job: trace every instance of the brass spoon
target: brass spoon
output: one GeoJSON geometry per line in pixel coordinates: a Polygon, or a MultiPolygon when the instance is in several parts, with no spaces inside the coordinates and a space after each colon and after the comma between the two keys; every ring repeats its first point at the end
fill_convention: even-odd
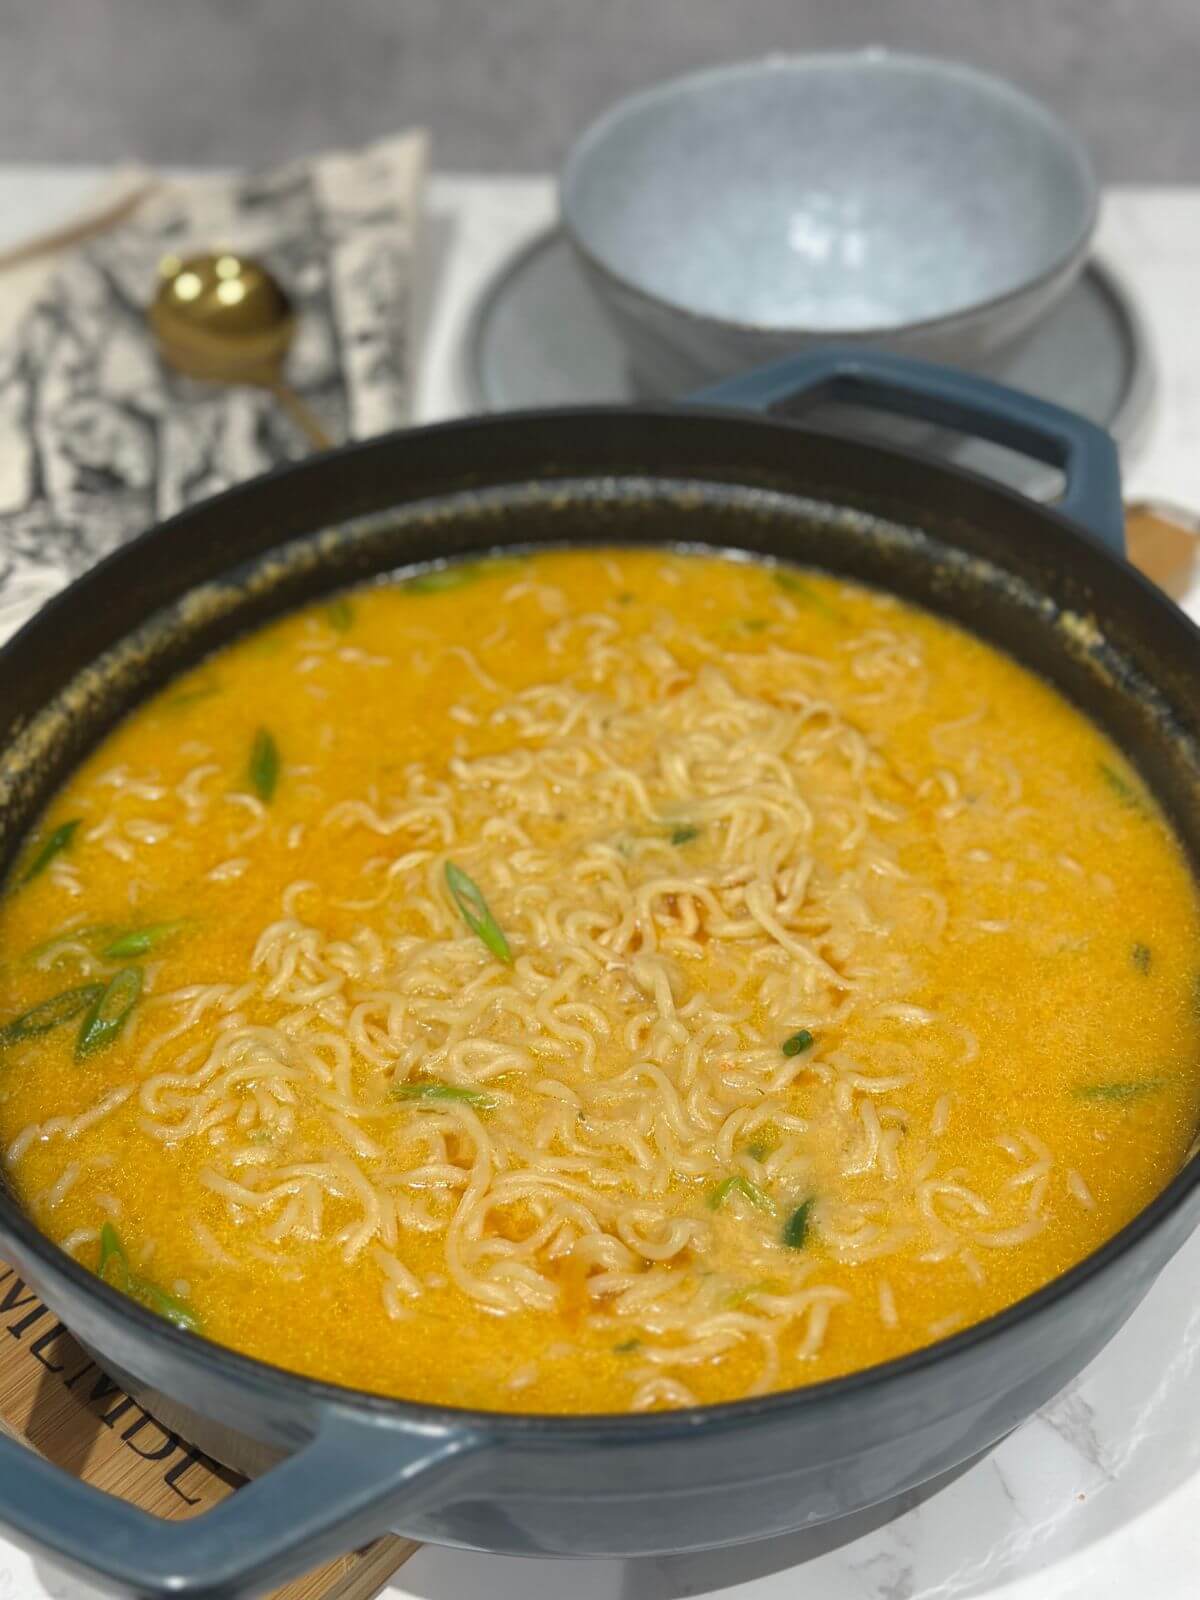
{"type": "Polygon", "coordinates": [[[160,265],[161,282],[147,316],[163,360],[187,376],[218,383],[251,385],[269,390],[317,449],[331,449],[332,441],[316,415],[283,378],[283,364],[295,333],[295,317],[289,298],[275,277],[257,262],[229,252],[183,259],[168,256],[160,265]]]}

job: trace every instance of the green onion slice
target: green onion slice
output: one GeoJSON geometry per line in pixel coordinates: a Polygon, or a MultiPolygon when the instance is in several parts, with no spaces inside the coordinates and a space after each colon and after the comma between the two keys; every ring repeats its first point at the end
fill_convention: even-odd
{"type": "Polygon", "coordinates": [[[721,1209],[732,1194],[737,1193],[758,1209],[773,1215],[776,1209],[774,1203],[764,1191],[742,1175],[735,1175],[722,1180],[708,1195],[708,1207],[714,1211],[721,1209]]]}
{"type": "Polygon", "coordinates": [[[483,1092],[437,1079],[421,1079],[404,1082],[393,1087],[391,1094],[396,1100],[419,1102],[459,1102],[486,1109],[494,1106],[494,1101],[483,1092]]]}
{"type": "Polygon", "coordinates": [[[782,1043],[782,1053],[787,1057],[793,1057],[806,1051],[814,1045],[814,1036],[808,1029],[800,1029],[782,1043]]]}
{"type": "Polygon", "coordinates": [[[71,988],[36,1005],[0,1027],[0,1049],[43,1034],[75,1018],[97,1004],[104,992],[105,985],[95,982],[71,988]]]}
{"type": "Polygon", "coordinates": [[[1096,766],[1099,774],[1118,800],[1129,808],[1143,814],[1147,814],[1149,809],[1146,799],[1134,782],[1122,772],[1107,762],[1099,761],[1096,766]]]}
{"type": "Polygon", "coordinates": [[[104,947],[101,953],[104,959],[124,959],[145,955],[163,944],[190,925],[186,919],[178,919],[126,930],[104,947]]]}
{"type": "Polygon", "coordinates": [[[450,591],[463,587],[476,580],[481,574],[480,563],[458,563],[451,565],[429,569],[406,580],[402,586],[411,592],[422,593],[436,593],[450,591]]]}
{"type": "Polygon", "coordinates": [[[418,573],[403,582],[403,588],[415,593],[438,593],[459,589],[483,577],[521,570],[525,564],[524,558],[518,556],[496,556],[477,561],[457,561],[418,573]]]}
{"type": "Polygon", "coordinates": [[[830,620],[839,620],[837,613],[809,582],[795,572],[785,568],[777,568],[774,573],[774,580],[780,589],[799,600],[830,620]]]}
{"type": "Polygon", "coordinates": [[[93,947],[98,941],[111,939],[121,931],[117,924],[85,924],[61,932],[27,950],[21,959],[25,964],[35,964],[42,958],[61,946],[78,943],[93,947]]]}
{"type": "Polygon", "coordinates": [[[127,966],[115,974],[86,1012],[77,1037],[75,1053],[77,1059],[83,1059],[109,1046],[121,1032],[142,991],[143,979],[141,969],[127,966]]]}
{"type": "Polygon", "coordinates": [[[505,935],[490,911],[479,887],[471,877],[453,862],[447,861],[445,867],[445,878],[452,897],[464,921],[498,959],[508,964],[512,963],[513,957],[505,935]]]}
{"type": "Polygon", "coordinates": [[[752,1296],[759,1294],[781,1294],[786,1292],[786,1285],[777,1279],[768,1278],[753,1282],[731,1292],[726,1298],[725,1305],[728,1309],[736,1309],[752,1296]]]}
{"type": "Polygon", "coordinates": [[[782,1241],[785,1246],[792,1249],[803,1249],[806,1243],[810,1229],[811,1212],[814,1202],[810,1197],[800,1204],[787,1219],[782,1234],[782,1241]]]}
{"type": "Polygon", "coordinates": [[[45,837],[18,879],[18,885],[27,884],[41,874],[57,856],[69,847],[82,819],[74,818],[61,824],[45,837]]]}
{"type": "Polygon", "coordinates": [[[136,1274],[131,1270],[127,1254],[115,1229],[110,1222],[104,1222],[100,1234],[100,1253],[97,1275],[131,1297],[136,1299],[176,1326],[191,1332],[199,1332],[199,1319],[183,1300],[163,1289],[155,1283],[136,1274]],[[119,1281],[111,1280],[108,1269],[111,1262],[116,1262],[120,1270],[119,1281]]]}
{"type": "Polygon", "coordinates": [[[131,1279],[131,1274],[127,1255],[118,1235],[112,1224],[106,1221],[102,1226],[100,1233],[100,1255],[96,1275],[108,1282],[107,1268],[110,1261],[116,1260],[121,1269],[121,1282],[114,1286],[126,1289],[131,1279]]]}
{"type": "Polygon", "coordinates": [[[1127,1103],[1138,1100],[1155,1092],[1164,1086],[1165,1080],[1160,1077],[1140,1080],[1099,1082],[1079,1085],[1074,1089],[1075,1098],[1093,1102],[1127,1103]]]}
{"type": "Polygon", "coordinates": [[[192,687],[178,691],[162,702],[163,708],[167,710],[183,709],[215,696],[223,691],[223,685],[216,679],[203,680],[192,687]]]}
{"type": "Polygon", "coordinates": [[[200,1329],[199,1319],[183,1300],[163,1289],[151,1281],[135,1276],[131,1293],[159,1315],[175,1326],[189,1332],[198,1333],[200,1329]]]}
{"type": "Polygon", "coordinates": [[[280,761],[278,746],[270,731],[259,727],[254,736],[248,767],[248,776],[251,787],[264,803],[270,803],[275,793],[279,777],[280,761]]]}

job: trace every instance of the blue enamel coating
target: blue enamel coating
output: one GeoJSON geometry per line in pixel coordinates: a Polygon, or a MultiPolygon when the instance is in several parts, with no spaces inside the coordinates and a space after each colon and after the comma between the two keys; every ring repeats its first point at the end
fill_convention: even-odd
{"type": "Polygon", "coordinates": [[[836,399],[937,424],[1014,449],[1063,471],[1067,483],[1057,509],[1118,556],[1125,554],[1124,519],[1117,451],[1111,436],[1091,421],[1044,400],[956,369],[856,348],[829,347],[776,362],[691,395],[690,402],[770,413],[799,400],[836,399]]]}
{"type": "Polygon", "coordinates": [[[332,1413],[310,1443],[206,1513],[179,1523],[154,1516],[76,1479],[6,1435],[0,1433],[0,1504],[6,1524],[19,1528],[23,1537],[91,1577],[132,1595],[177,1597],[181,1600],[233,1600],[294,1578],[378,1534],[376,1509],[381,1498],[410,1493],[413,1505],[443,1489],[446,1472],[475,1445],[471,1433],[440,1430],[405,1432],[363,1425],[351,1414],[332,1413]]]}
{"type": "MultiPolygon", "coordinates": [[[[0,865],[11,862],[40,806],[117,713],[214,646],[283,609],[418,560],[503,546],[605,540],[661,545],[685,536],[721,548],[828,566],[945,610],[1055,682],[1112,733],[1174,818],[1192,859],[1200,862],[1200,798],[1191,751],[1200,747],[1200,634],[1181,611],[1112,554],[1119,501],[1111,449],[1097,430],[975,379],[853,353],[791,361],[703,398],[762,410],[829,385],[857,384],[870,400],[962,425],[1062,463],[1072,484],[1067,509],[1096,536],[985,480],[867,444],[699,406],[530,413],[412,430],[346,447],[249,482],[184,512],[108,558],[53,600],[0,651],[0,768],[41,710],[156,611],[163,622],[142,632],[136,680],[72,711],[77,737],[31,770],[0,813],[0,865]],[[1019,595],[1033,591],[1054,607],[1093,606],[1137,673],[1100,673],[1019,595]],[[1021,586],[942,586],[916,545],[871,538],[876,517],[897,517],[985,569],[1017,570],[1021,586]],[[198,585],[223,583],[229,610],[200,613],[182,602],[198,585]],[[1150,683],[1171,704],[1173,722],[1147,718],[1140,684],[1150,683]],[[235,579],[264,559],[277,577],[268,591],[235,579]],[[319,535],[319,560],[283,561],[287,540],[305,555],[319,535]],[[328,531],[359,517],[361,531],[336,538],[328,531]]],[[[812,1529],[908,1494],[991,1446],[1035,1411],[1099,1353],[1200,1218],[1200,1160],[1194,1160],[1156,1200],[1095,1255],[1004,1312],[926,1349],[845,1378],[720,1406],[664,1414],[564,1417],[460,1411],[350,1392],[271,1367],[178,1330],[114,1290],[48,1240],[8,1193],[0,1190],[0,1251],[104,1366],[153,1414],[158,1396],[187,1435],[232,1463],[234,1433],[286,1458],[219,1508],[189,1522],[158,1523],[82,1485],[0,1436],[0,1525],[66,1563],[142,1600],[230,1600],[255,1593],[381,1532],[511,1554],[638,1555],[701,1549],[812,1529]]]]}

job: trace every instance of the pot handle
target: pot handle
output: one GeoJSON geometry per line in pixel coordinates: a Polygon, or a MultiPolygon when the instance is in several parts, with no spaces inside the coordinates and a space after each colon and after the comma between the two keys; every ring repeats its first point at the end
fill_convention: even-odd
{"type": "Polygon", "coordinates": [[[836,399],[937,424],[1008,447],[1063,470],[1067,484],[1056,509],[1112,552],[1123,557],[1125,549],[1119,466],[1115,443],[1106,431],[1077,414],[1036,397],[968,372],[866,349],[833,346],[788,358],[689,395],[690,403],[770,412],[799,399],[836,399]]]}
{"type": "Polygon", "coordinates": [[[418,1510],[444,1491],[445,1478],[480,1442],[467,1431],[435,1426],[416,1432],[335,1412],[323,1417],[316,1435],[292,1455],[236,1491],[212,1510],[181,1522],[159,1518],[76,1479],[13,1438],[0,1433],[0,1523],[16,1537],[95,1582],[143,1600],[241,1600],[274,1587],[382,1534],[381,1523],[402,1495],[405,1510],[418,1510]]]}

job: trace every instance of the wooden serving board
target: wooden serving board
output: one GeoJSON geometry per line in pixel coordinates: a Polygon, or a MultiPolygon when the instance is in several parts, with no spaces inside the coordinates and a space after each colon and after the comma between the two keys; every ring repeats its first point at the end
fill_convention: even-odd
{"type": "Polygon", "coordinates": [[[1137,502],[1126,506],[1126,532],[1129,560],[1175,599],[1180,599],[1190,587],[1200,547],[1200,518],[1180,508],[1155,502],[1137,502]]]}
{"type": "Polygon", "coordinates": [[[1200,549],[1200,517],[1178,506],[1167,506],[1157,501],[1137,501],[1125,508],[1125,540],[1131,561],[1174,600],[1181,600],[1189,589],[1200,549]]]}
{"type": "MultiPolygon", "coordinates": [[[[246,1481],[166,1429],[109,1379],[76,1342],[65,1327],[13,1270],[0,1261],[0,1429],[34,1449],[67,1472],[154,1515],[169,1519],[199,1515],[238,1490],[246,1481]]],[[[271,1600],[372,1600],[419,1545],[397,1536],[386,1536],[273,1592],[271,1600]]]]}

